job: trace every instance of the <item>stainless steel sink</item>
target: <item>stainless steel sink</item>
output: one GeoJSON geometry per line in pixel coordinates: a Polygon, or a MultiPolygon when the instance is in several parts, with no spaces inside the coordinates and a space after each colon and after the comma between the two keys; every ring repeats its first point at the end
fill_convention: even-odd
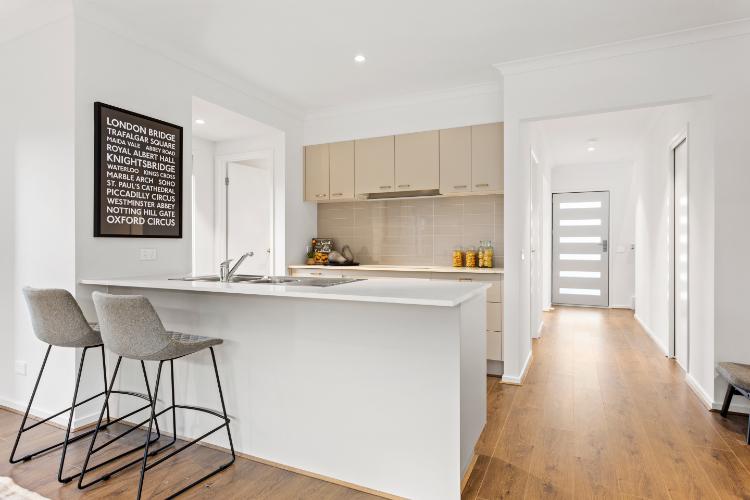
{"type": "MultiPolygon", "coordinates": [[[[217,275],[205,275],[201,276],[189,276],[177,278],[169,278],[172,280],[177,280],[193,282],[195,281],[204,282],[219,282],[221,278],[217,275]]],[[[264,278],[260,275],[236,275],[231,278],[230,282],[250,282],[264,278]]]]}
{"type": "Polygon", "coordinates": [[[285,284],[294,283],[299,281],[299,279],[287,277],[278,277],[274,276],[272,277],[263,277],[259,279],[252,280],[248,280],[249,283],[256,284],[285,284]]]}
{"type": "MultiPolygon", "coordinates": [[[[310,277],[301,277],[297,278],[285,276],[238,275],[234,275],[229,281],[233,283],[262,284],[300,286],[326,287],[350,283],[364,280],[356,278],[310,277]]],[[[178,278],[170,278],[173,280],[177,280],[193,282],[219,282],[221,278],[217,275],[206,275],[202,276],[189,276],[178,278]]]]}

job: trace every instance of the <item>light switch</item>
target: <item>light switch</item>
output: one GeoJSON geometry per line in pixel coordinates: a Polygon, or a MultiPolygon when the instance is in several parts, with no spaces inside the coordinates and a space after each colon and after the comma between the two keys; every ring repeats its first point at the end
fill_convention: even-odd
{"type": "Polygon", "coordinates": [[[140,251],[140,260],[143,261],[149,261],[156,260],[157,258],[157,250],[154,248],[141,248],[140,251]]]}
{"type": "Polygon", "coordinates": [[[27,372],[27,364],[25,361],[17,360],[16,359],[14,369],[15,373],[19,375],[26,376],[27,372]]]}

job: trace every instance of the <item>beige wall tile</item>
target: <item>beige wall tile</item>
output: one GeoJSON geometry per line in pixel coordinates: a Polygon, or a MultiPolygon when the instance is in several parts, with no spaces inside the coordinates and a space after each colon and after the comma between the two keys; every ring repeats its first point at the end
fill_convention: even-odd
{"type": "Polygon", "coordinates": [[[495,247],[496,265],[502,265],[503,211],[503,195],[488,195],[484,196],[448,197],[320,204],[318,208],[318,236],[334,238],[337,249],[348,243],[359,262],[365,264],[438,265],[450,265],[452,252],[457,247],[478,246],[481,240],[491,240],[495,247]]]}

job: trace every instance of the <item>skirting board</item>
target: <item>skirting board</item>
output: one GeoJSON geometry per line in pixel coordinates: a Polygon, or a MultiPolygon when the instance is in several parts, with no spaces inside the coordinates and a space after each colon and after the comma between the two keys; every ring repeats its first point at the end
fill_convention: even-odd
{"type": "MultiPolygon", "coordinates": [[[[268,460],[255,456],[240,452],[235,450],[235,454],[239,457],[266,465],[327,482],[390,500],[406,500],[405,498],[338,479],[268,460]]],[[[231,454],[231,449],[202,441],[195,444],[201,446],[231,454]]],[[[190,442],[193,438],[186,437],[178,434],[177,439],[190,442]]],[[[175,434],[161,429],[161,434],[168,437],[172,437],[175,434]]],[[[135,425],[134,422],[127,420],[121,422],[135,425]]],[[[471,468],[473,468],[475,460],[473,460],[469,467],[469,474],[471,468]]],[[[143,425],[139,427],[143,430],[147,430],[147,425],[143,425]]]]}
{"type": "MultiPolygon", "coordinates": [[[[690,388],[696,395],[703,406],[710,411],[720,411],[723,403],[723,401],[713,401],[692,375],[686,374],[685,380],[690,388]]],[[[750,401],[742,396],[735,396],[732,401],[729,411],[732,412],[742,414],[750,414],[750,401]]]]}
{"type": "Polygon", "coordinates": [[[501,380],[504,383],[514,385],[522,385],[525,379],[533,357],[533,348],[529,353],[526,359],[520,375],[521,376],[515,376],[504,374],[501,380]]]}
{"type": "Polygon", "coordinates": [[[665,345],[662,344],[662,343],[647,325],[640,318],[635,312],[634,317],[638,323],[649,336],[654,341],[665,356],[667,356],[668,352],[665,345]]]}
{"type": "Polygon", "coordinates": [[[474,452],[472,459],[467,468],[462,479],[461,486],[461,493],[465,488],[468,482],[475,466],[478,458],[478,454],[474,452]]]}
{"type": "MultiPolygon", "coordinates": [[[[75,432],[93,424],[98,420],[98,413],[78,418],[74,418],[71,428],[71,432],[75,432]]],[[[7,410],[21,415],[25,414],[27,403],[22,404],[5,399],[0,399],[0,407],[7,410]]],[[[29,413],[29,417],[36,420],[43,420],[58,412],[53,412],[32,407],[29,413]]],[[[58,417],[47,422],[52,426],[65,430],[67,427],[68,414],[64,413],[58,417]]]]}

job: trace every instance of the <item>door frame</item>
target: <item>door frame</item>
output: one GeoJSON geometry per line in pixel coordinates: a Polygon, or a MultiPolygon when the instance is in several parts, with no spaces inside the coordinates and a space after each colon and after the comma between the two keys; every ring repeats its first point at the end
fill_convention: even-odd
{"type": "Polygon", "coordinates": [[[270,206],[270,222],[269,262],[271,274],[275,273],[276,265],[276,253],[275,249],[276,231],[275,194],[276,195],[274,149],[268,148],[239,153],[216,155],[214,166],[214,183],[215,187],[214,198],[214,261],[224,260],[227,250],[227,234],[226,229],[227,225],[226,214],[227,201],[225,180],[229,163],[234,163],[252,160],[267,160],[269,165],[269,182],[270,196],[269,200],[270,206]]]}
{"type": "Polygon", "coordinates": [[[675,289],[676,279],[675,275],[676,255],[677,248],[675,244],[676,229],[675,218],[676,211],[675,188],[676,179],[675,170],[675,149],[684,142],[686,148],[686,188],[688,192],[688,203],[687,210],[688,216],[687,233],[688,237],[687,246],[688,251],[687,282],[688,295],[687,314],[688,314],[685,371],[689,371],[690,349],[690,256],[691,252],[690,245],[690,198],[689,194],[690,184],[690,156],[688,126],[687,123],[670,141],[668,147],[669,154],[668,173],[669,182],[668,201],[668,250],[667,254],[668,262],[667,268],[668,272],[668,357],[676,359],[676,346],[675,323],[676,310],[675,289]]]}
{"type": "Polygon", "coordinates": [[[541,337],[544,323],[544,288],[543,255],[542,251],[544,236],[544,203],[543,182],[541,170],[542,166],[532,146],[529,151],[530,157],[529,173],[530,175],[529,196],[530,201],[529,206],[529,258],[530,296],[530,335],[533,340],[541,337]],[[538,187],[537,198],[535,201],[535,185],[538,187]],[[535,280],[534,271],[539,275],[539,280],[535,280]],[[535,221],[535,205],[538,216],[535,221]]]}
{"type": "Polygon", "coordinates": [[[551,206],[550,217],[551,222],[550,235],[551,239],[550,260],[550,298],[552,308],[556,305],[574,307],[582,307],[611,308],[611,295],[610,291],[611,287],[611,256],[613,252],[610,251],[612,247],[611,234],[611,226],[613,205],[612,200],[612,192],[608,189],[589,189],[591,190],[571,191],[552,191],[550,195],[551,206]],[[583,305],[556,303],[552,300],[554,296],[554,278],[555,270],[554,263],[555,259],[554,244],[554,209],[554,196],[557,194],[576,194],[592,193],[604,192],[608,193],[608,216],[607,239],[608,244],[607,259],[607,306],[583,305]]]}

